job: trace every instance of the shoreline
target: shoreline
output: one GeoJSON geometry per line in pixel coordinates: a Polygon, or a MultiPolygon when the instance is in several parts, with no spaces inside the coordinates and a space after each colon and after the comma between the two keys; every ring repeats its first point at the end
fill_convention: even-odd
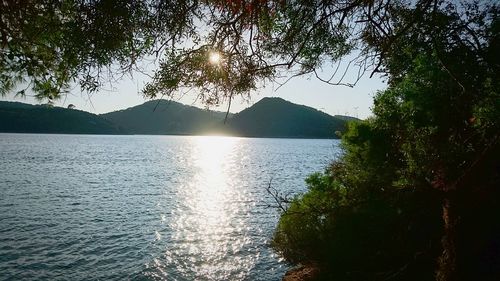
{"type": "Polygon", "coordinates": [[[296,266],[293,267],[286,272],[282,279],[282,281],[310,281],[317,280],[320,274],[320,269],[318,265],[311,263],[309,264],[300,264],[296,266]]]}

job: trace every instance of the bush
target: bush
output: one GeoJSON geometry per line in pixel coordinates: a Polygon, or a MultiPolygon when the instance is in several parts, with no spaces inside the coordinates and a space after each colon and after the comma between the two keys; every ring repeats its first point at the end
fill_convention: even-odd
{"type": "Polygon", "coordinates": [[[403,150],[389,128],[381,126],[376,118],[365,121],[350,123],[342,140],[343,156],[322,173],[313,174],[307,178],[308,192],[295,198],[281,217],[273,241],[274,247],[289,261],[293,263],[314,262],[320,264],[325,279],[346,280],[383,280],[390,277],[394,280],[434,280],[435,262],[440,250],[439,242],[442,233],[441,210],[441,198],[437,191],[429,185],[407,177],[408,162],[403,161],[403,150]]]}

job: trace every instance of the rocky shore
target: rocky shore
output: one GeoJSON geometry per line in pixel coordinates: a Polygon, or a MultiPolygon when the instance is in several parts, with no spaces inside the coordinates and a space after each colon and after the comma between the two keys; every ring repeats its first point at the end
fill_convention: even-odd
{"type": "Polygon", "coordinates": [[[299,265],[295,267],[294,267],[288,271],[287,272],[283,278],[282,281],[312,281],[317,279],[319,275],[320,271],[318,266],[313,264],[308,264],[304,265],[299,265]]]}

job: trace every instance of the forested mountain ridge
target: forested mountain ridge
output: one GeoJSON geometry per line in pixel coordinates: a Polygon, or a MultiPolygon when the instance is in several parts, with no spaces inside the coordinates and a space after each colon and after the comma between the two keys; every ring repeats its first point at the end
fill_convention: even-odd
{"type": "Polygon", "coordinates": [[[129,132],[133,134],[163,134],[186,135],[206,134],[219,124],[223,122],[226,114],[222,112],[212,111],[206,110],[172,101],[162,100],[152,100],[142,104],[122,110],[115,111],[100,115],[104,118],[124,128],[129,132]]]}
{"type": "Polygon", "coordinates": [[[51,133],[74,134],[125,134],[126,131],[107,120],[97,115],[84,111],[59,107],[54,107],[46,105],[33,105],[16,102],[12,102],[0,101],[0,132],[27,133],[51,133]]]}
{"type": "Polygon", "coordinates": [[[295,104],[280,98],[265,98],[250,107],[236,114],[229,114],[226,120],[226,112],[211,111],[167,100],[153,100],[133,107],[104,114],[98,115],[78,110],[42,105],[33,105],[15,102],[0,102],[0,132],[39,133],[111,134],[193,135],[219,134],[252,137],[326,138],[337,138],[336,131],[345,131],[346,121],[309,107],[295,104]]]}
{"type": "Polygon", "coordinates": [[[335,131],[345,131],[346,121],[340,119],[310,107],[305,106],[292,103],[281,98],[264,98],[252,106],[236,114],[227,121],[228,125],[228,129],[233,135],[247,136],[251,137],[255,136],[264,137],[291,137],[306,138],[310,137],[319,138],[333,138],[337,137],[335,131]]]}

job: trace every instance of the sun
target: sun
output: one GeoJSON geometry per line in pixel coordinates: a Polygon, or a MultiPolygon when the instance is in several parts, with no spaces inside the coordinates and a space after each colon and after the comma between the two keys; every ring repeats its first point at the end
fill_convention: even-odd
{"type": "Polygon", "coordinates": [[[220,64],[221,60],[221,56],[219,52],[215,51],[211,51],[209,55],[209,62],[214,65],[216,65],[220,64]]]}

